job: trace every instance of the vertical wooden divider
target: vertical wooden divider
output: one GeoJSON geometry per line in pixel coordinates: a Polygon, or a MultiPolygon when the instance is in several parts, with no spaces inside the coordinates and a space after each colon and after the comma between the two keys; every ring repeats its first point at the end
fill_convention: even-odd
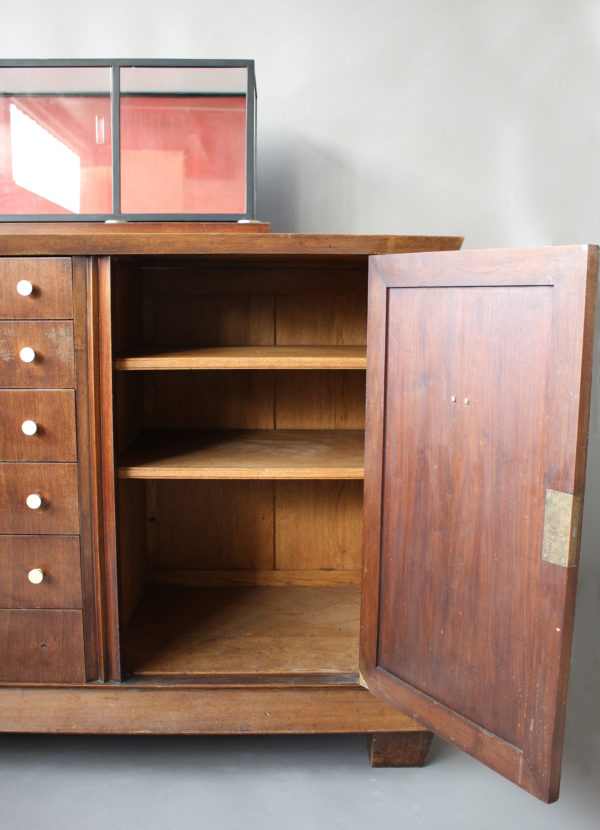
{"type": "Polygon", "coordinates": [[[98,264],[99,290],[98,301],[99,320],[101,443],[102,485],[104,517],[105,563],[107,619],[108,658],[109,680],[121,681],[119,614],[116,521],[115,460],[114,453],[112,352],[111,333],[111,261],[109,257],[100,257],[98,264]]]}
{"type": "Polygon", "coordinates": [[[106,667],[106,648],[104,618],[103,566],[101,556],[103,534],[101,524],[100,501],[101,483],[100,460],[98,455],[99,411],[96,394],[98,370],[97,285],[96,261],[92,258],[74,257],[72,261],[74,334],[76,383],[76,407],[78,478],[80,521],[80,546],[84,631],[86,680],[104,680],[106,667]]]}

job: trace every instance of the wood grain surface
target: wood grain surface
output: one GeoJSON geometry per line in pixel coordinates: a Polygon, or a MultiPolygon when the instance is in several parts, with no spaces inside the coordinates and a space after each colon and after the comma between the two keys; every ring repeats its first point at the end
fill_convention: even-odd
{"type": "MultiPolygon", "coordinates": [[[[3,234],[10,235],[25,233],[46,235],[51,233],[59,236],[88,234],[105,236],[110,229],[104,222],[62,222],[52,222],[2,223],[3,234]]],[[[233,222],[172,222],[152,222],[151,228],[154,233],[170,233],[174,231],[180,233],[255,233],[268,232],[271,224],[267,222],[251,222],[247,223],[233,222]]],[[[149,230],[148,222],[134,222],[124,221],[112,226],[120,233],[140,234],[147,234],[149,230]]]]}
{"type": "Polygon", "coordinates": [[[55,683],[80,683],[85,681],[82,612],[77,610],[0,610],[0,681],[55,683]]]}
{"type": "Polygon", "coordinates": [[[2,415],[2,429],[0,433],[0,458],[4,461],[77,461],[75,418],[75,393],[70,390],[0,390],[0,411],[2,415]],[[34,435],[23,434],[22,425],[25,420],[33,420],[38,428],[34,435]]]}
{"type": "Polygon", "coordinates": [[[156,566],[161,569],[178,570],[259,570],[272,569],[274,565],[274,483],[269,481],[157,481],[156,507],[148,513],[148,527],[156,526],[158,552],[156,566]]]}
{"type": "Polygon", "coordinates": [[[69,319],[73,317],[72,285],[71,280],[71,258],[47,257],[0,257],[0,319],[69,319]],[[28,296],[22,296],[16,291],[17,284],[22,280],[27,280],[32,284],[33,290],[28,296]]]}
{"type": "Polygon", "coordinates": [[[122,371],[157,370],[253,369],[366,369],[366,347],[356,346],[246,346],[226,347],[199,347],[184,349],[163,347],[159,349],[142,349],[137,352],[118,357],[115,362],[115,368],[122,371]]]}
{"type": "MultiPolygon", "coordinates": [[[[167,371],[148,375],[149,382],[145,387],[145,408],[143,420],[138,423],[138,428],[171,429],[254,429],[273,429],[275,425],[274,377],[272,372],[236,370],[230,371],[207,370],[202,372],[167,371]]],[[[137,376],[127,372],[125,380],[129,382],[137,376]]],[[[117,380],[124,373],[116,373],[117,380]]]]}
{"type": "Polygon", "coordinates": [[[124,254],[153,255],[192,255],[205,254],[232,255],[289,255],[304,256],[325,255],[366,256],[373,254],[450,250],[461,248],[462,237],[408,236],[364,236],[315,234],[227,233],[206,233],[174,232],[168,227],[154,229],[146,226],[145,231],[132,233],[117,226],[101,226],[92,233],[67,225],[45,233],[39,229],[35,233],[24,223],[16,227],[0,227],[0,255],[120,255],[124,254]]]}
{"type": "Polygon", "coordinates": [[[0,465],[0,527],[5,534],[77,534],[79,530],[79,515],[77,465],[72,463],[19,463],[5,462],[0,465]],[[30,509],[25,501],[30,494],[39,494],[42,499],[42,506],[38,509],[30,509]]]}
{"type": "Polygon", "coordinates": [[[274,405],[275,425],[277,429],[364,430],[365,390],[365,372],[352,370],[344,371],[314,371],[310,372],[292,371],[277,373],[274,378],[274,405]]]}
{"type": "Polygon", "coordinates": [[[0,732],[16,732],[90,734],[312,734],[399,731],[423,733],[423,727],[412,719],[377,699],[355,683],[327,688],[319,687],[318,681],[307,687],[305,680],[302,687],[281,686],[273,688],[194,688],[188,678],[185,687],[129,683],[118,686],[92,684],[86,687],[64,688],[0,687],[0,732]]]}
{"type": "Polygon", "coordinates": [[[73,322],[41,321],[5,321],[0,324],[0,388],[73,388],[75,384],[73,346],[73,322]],[[37,355],[33,362],[25,363],[20,358],[20,351],[25,347],[32,347],[37,355]]]}
{"type": "Polygon", "coordinates": [[[262,479],[361,479],[364,473],[363,459],[364,433],[360,430],[252,430],[174,431],[147,431],[119,460],[119,478],[171,479],[262,479]]]}
{"type": "Polygon", "coordinates": [[[317,586],[322,587],[361,586],[361,569],[346,569],[335,570],[298,568],[299,562],[294,562],[295,567],[288,570],[280,569],[246,569],[242,570],[224,569],[220,570],[190,569],[171,569],[151,570],[148,575],[149,583],[157,585],[171,585],[205,587],[245,586],[277,587],[294,586],[310,587],[317,586]]]}
{"type": "Polygon", "coordinates": [[[369,689],[421,718],[426,725],[546,801],[557,796],[577,568],[564,568],[541,561],[545,489],[582,492],[591,369],[591,338],[598,251],[580,247],[514,251],[478,251],[428,256],[377,258],[372,262],[371,305],[367,402],[366,509],[362,662],[369,689]]]}
{"type": "Polygon", "coordinates": [[[0,535],[0,566],[2,574],[0,581],[0,608],[70,608],[81,609],[82,599],[80,568],[80,545],[78,536],[40,535],[33,536],[23,535],[0,535]],[[39,584],[32,584],[27,577],[30,570],[40,568],[43,572],[43,581],[39,584]]]}
{"type": "Polygon", "coordinates": [[[100,458],[102,447],[99,418],[100,389],[98,355],[98,290],[97,261],[76,256],[72,261],[73,275],[73,317],[76,395],[76,437],[77,441],[80,551],[80,565],[86,678],[90,681],[105,680],[107,653],[106,644],[104,556],[102,531],[100,458]]]}
{"type": "Polygon", "coordinates": [[[334,573],[349,570],[360,570],[362,561],[363,496],[362,491],[362,481],[293,481],[275,483],[275,525],[276,541],[275,554],[276,568],[284,570],[323,570],[334,573]]]}
{"type": "Polygon", "coordinates": [[[402,733],[373,733],[369,738],[370,767],[405,767],[424,766],[427,760],[427,756],[433,736],[431,732],[425,732],[402,733]]]}
{"type": "Polygon", "coordinates": [[[124,660],[127,670],[134,674],[206,674],[339,673],[357,672],[360,589],[356,587],[263,587],[187,588],[162,586],[148,591],[126,634],[124,648],[124,660]]]}

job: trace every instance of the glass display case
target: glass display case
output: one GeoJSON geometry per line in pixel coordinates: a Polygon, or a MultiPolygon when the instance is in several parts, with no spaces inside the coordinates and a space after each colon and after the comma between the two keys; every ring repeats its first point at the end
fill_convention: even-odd
{"type": "Polygon", "coordinates": [[[256,93],[253,61],[241,60],[221,61],[112,60],[76,61],[0,61],[0,221],[83,220],[212,220],[219,221],[255,219],[255,169],[256,93]]]}

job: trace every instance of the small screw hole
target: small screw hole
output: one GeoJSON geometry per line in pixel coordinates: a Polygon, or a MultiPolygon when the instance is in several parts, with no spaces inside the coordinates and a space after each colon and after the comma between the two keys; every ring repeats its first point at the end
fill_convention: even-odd
{"type": "Polygon", "coordinates": [[[39,648],[42,650],[47,650],[48,648],[48,644],[44,642],[43,642],[39,644],[39,648]]]}

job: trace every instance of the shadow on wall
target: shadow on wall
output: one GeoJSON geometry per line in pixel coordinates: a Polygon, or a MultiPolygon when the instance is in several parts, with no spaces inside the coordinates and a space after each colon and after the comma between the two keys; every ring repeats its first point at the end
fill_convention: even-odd
{"type": "Polygon", "coordinates": [[[600,683],[600,543],[600,515],[598,508],[600,493],[600,296],[597,308],[593,375],[585,502],[576,615],[575,624],[565,743],[565,756],[575,762],[587,773],[597,772],[600,767],[600,709],[598,702],[600,683]]]}
{"type": "Polygon", "coordinates": [[[356,173],[339,154],[334,153],[331,148],[309,143],[304,135],[281,134],[274,137],[265,137],[259,141],[257,187],[257,218],[271,222],[271,231],[276,232],[308,232],[331,233],[340,232],[340,228],[352,228],[355,224],[355,187],[356,173]]]}

